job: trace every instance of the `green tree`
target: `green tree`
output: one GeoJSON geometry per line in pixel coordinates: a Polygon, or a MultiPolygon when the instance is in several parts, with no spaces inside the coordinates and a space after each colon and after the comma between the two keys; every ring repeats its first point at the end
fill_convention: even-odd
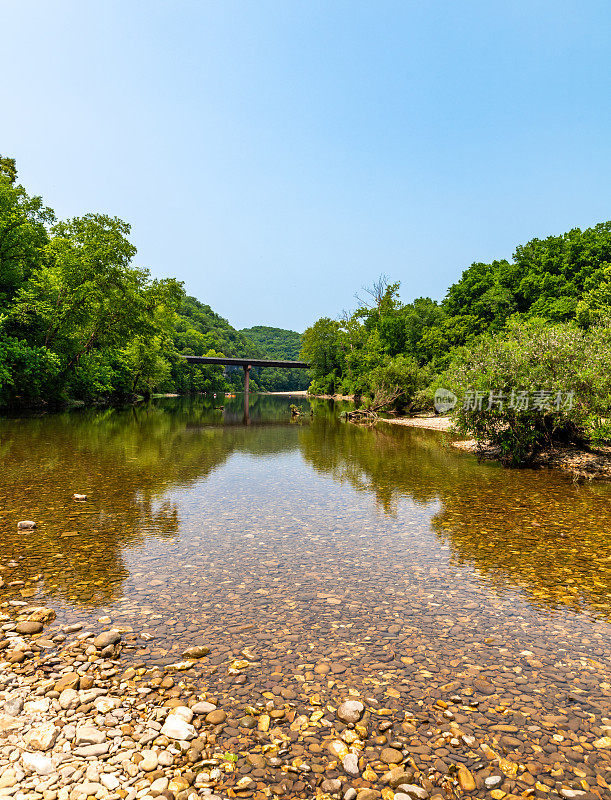
{"type": "Polygon", "coordinates": [[[320,385],[324,392],[334,392],[336,379],[340,377],[342,372],[342,333],[340,323],[329,318],[322,318],[304,332],[301,357],[311,365],[311,371],[314,381],[320,385]]]}

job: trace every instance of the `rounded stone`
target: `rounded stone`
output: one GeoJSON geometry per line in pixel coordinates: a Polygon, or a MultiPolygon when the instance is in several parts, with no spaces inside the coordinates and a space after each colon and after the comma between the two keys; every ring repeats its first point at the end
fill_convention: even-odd
{"type": "Polygon", "coordinates": [[[37,634],[43,631],[43,627],[42,623],[29,620],[25,620],[27,621],[18,622],[16,626],[16,631],[18,634],[29,635],[37,634]]]}
{"type": "Polygon", "coordinates": [[[347,753],[342,760],[342,765],[346,773],[352,776],[358,776],[360,772],[358,764],[358,756],[353,753],[347,753]]]}
{"type": "Polygon", "coordinates": [[[321,788],[323,792],[331,794],[337,794],[341,789],[342,784],[340,780],[336,779],[324,779],[321,785],[321,788]]]}
{"type": "Polygon", "coordinates": [[[116,630],[110,630],[102,633],[93,639],[93,644],[99,651],[107,647],[115,644],[119,642],[121,638],[121,633],[116,630]]]}
{"type": "Polygon", "coordinates": [[[140,769],[145,772],[152,772],[157,769],[158,763],[158,757],[156,752],[152,750],[144,750],[140,752],[143,757],[139,764],[140,769]]]}
{"type": "Polygon", "coordinates": [[[227,716],[226,712],[221,709],[216,709],[206,715],[205,719],[207,723],[214,724],[214,725],[223,723],[226,720],[227,716]]]}
{"type": "Polygon", "coordinates": [[[67,688],[62,691],[59,697],[59,704],[62,709],[67,710],[76,708],[80,703],[79,694],[75,689],[67,688]]]}
{"type": "Polygon", "coordinates": [[[391,747],[387,747],[381,751],[380,758],[384,763],[389,764],[400,764],[404,759],[404,758],[401,752],[391,747]]]}
{"type": "Polygon", "coordinates": [[[210,713],[216,710],[216,705],[206,701],[201,701],[194,704],[191,708],[194,714],[205,715],[210,713]]]}
{"type": "Polygon", "coordinates": [[[337,715],[340,720],[346,723],[355,723],[359,721],[364,711],[364,705],[360,701],[354,700],[347,700],[340,705],[337,711],[337,715]]]}

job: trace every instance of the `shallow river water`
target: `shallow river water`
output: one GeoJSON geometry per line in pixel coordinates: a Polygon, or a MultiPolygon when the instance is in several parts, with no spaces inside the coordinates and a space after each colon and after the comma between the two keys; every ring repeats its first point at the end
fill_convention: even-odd
{"type": "MultiPolygon", "coordinates": [[[[343,423],[332,403],[298,400],[305,413],[292,421],[287,397],[251,397],[249,426],[244,424],[241,397],[215,411],[213,400],[163,398],[145,407],[0,420],[0,569],[2,602],[18,599],[55,608],[59,624],[80,622],[89,627],[112,626],[124,630],[124,661],[153,667],[177,662],[187,647],[204,642],[212,652],[184,674],[184,679],[231,705],[266,702],[325,707],[351,695],[365,698],[380,716],[431,724],[404,728],[404,746],[421,770],[438,771],[463,762],[474,773],[486,769],[486,746],[501,761],[505,792],[554,798],[561,785],[604,798],[611,795],[611,485],[573,483],[569,477],[546,471],[508,471],[453,450],[438,433],[379,423],[375,430],[343,423]],[[20,519],[36,520],[35,531],[17,531],[20,519]],[[235,664],[245,647],[252,656],[247,669],[235,664]],[[74,502],[73,492],[87,493],[87,502],[74,502]],[[469,750],[470,736],[485,748],[469,750]]],[[[304,753],[317,754],[315,730],[303,738],[304,753]]]]}

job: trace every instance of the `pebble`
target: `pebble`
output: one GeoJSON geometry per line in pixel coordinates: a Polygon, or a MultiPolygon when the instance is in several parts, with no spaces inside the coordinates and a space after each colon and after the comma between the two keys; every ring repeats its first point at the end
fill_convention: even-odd
{"type": "Polygon", "coordinates": [[[79,692],[74,689],[68,688],[61,692],[58,700],[60,707],[65,710],[76,708],[80,703],[79,692]]]}
{"type": "Polygon", "coordinates": [[[364,706],[362,702],[354,700],[347,700],[342,703],[337,710],[337,715],[339,719],[346,723],[355,723],[359,721],[364,711],[364,706]]]}
{"type": "Polygon", "coordinates": [[[206,715],[211,712],[216,710],[217,706],[209,702],[205,701],[201,701],[190,707],[194,714],[202,715],[206,715]]]}
{"type": "Polygon", "coordinates": [[[45,751],[49,750],[54,745],[59,733],[59,729],[51,722],[44,722],[36,725],[23,736],[26,745],[36,750],[45,751]]]}
{"type": "Polygon", "coordinates": [[[151,795],[155,797],[163,793],[168,789],[169,781],[167,777],[161,777],[154,780],[151,784],[149,790],[151,795]]]}
{"type": "Polygon", "coordinates": [[[429,793],[423,788],[416,784],[406,784],[400,786],[398,791],[394,796],[394,800],[427,800],[429,793]]]}
{"type": "Polygon", "coordinates": [[[140,769],[146,772],[152,772],[157,769],[158,763],[158,757],[156,752],[152,750],[142,750],[141,754],[143,758],[139,765],[140,769]]]}
{"type": "Polygon", "coordinates": [[[400,764],[404,759],[402,754],[400,751],[390,747],[382,749],[380,756],[381,760],[387,764],[400,764]]]}
{"type": "Polygon", "coordinates": [[[75,741],[76,746],[85,745],[96,745],[105,742],[106,738],[106,733],[90,725],[85,725],[78,728],[77,727],[75,741]]]}
{"type": "Polygon", "coordinates": [[[460,765],[457,772],[457,776],[460,787],[465,791],[471,791],[475,790],[476,786],[475,780],[471,772],[464,766],[460,765]]]}
{"type": "Polygon", "coordinates": [[[26,620],[17,623],[16,627],[16,631],[18,634],[31,635],[39,633],[43,631],[43,627],[42,623],[34,621],[26,620]]]}
{"type": "Polygon", "coordinates": [[[187,741],[196,738],[197,732],[194,727],[179,716],[175,715],[168,715],[160,733],[172,739],[187,741]]]}
{"type": "Polygon", "coordinates": [[[92,644],[99,650],[103,650],[107,647],[117,644],[121,639],[121,633],[116,630],[110,630],[102,633],[95,637],[92,644]]]}
{"type": "Polygon", "coordinates": [[[348,774],[352,776],[356,776],[360,775],[360,772],[358,764],[358,756],[353,753],[349,753],[344,756],[342,760],[342,764],[344,771],[348,774]]]}
{"type": "Polygon", "coordinates": [[[340,792],[342,784],[340,780],[336,779],[325,779],[321,785],[321,790],[326,793],[332,794],[336,794],[340,792]]]}
{"type": "Polygon", "coordinates": [[[21,757],[22,765],[28,770],[43,776],[52,774],[54,770],[54,766],[51,758],[40,753],[34,753],[24,752],[21,757]]]}

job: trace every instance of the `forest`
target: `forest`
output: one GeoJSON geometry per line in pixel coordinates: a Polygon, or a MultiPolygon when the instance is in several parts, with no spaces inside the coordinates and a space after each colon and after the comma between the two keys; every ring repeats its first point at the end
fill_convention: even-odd
{"type": "Polygon", "coordinates": [[[435,390],[443,388],[458,398],[452,414],[460,432],[498,447],[501,461],[508,464],[527,464],[540,449],[562,439],[584,445],[611,440],[611,221],[583,230],[576,228],[564,234],[531,241],[517,248],[512,259],[472,264],[439,302],[425,296],[404,304],[399,297],[400,284],[382,278],[357,296],[358,308],[338,319],[322,318],[304,332],[302,357],[312,364],[311,394],[355,395],[357,404],[369,410],[392,410],[404,413],[433,409],[435,390]]]}
{"type": "MultiPolygon", "coordinates": [[[[220,392],[243,387],[243,371],[225,372],[222,367],[187,366],[182,355],[272,358],[295,359],[302,340],[297,332],[261,327],[239,332],[204,303],[186,295],[181,283],[174,279],[152,279],[148,271],[133,265],[137,250],[129,240],[130,225],[115,217],[93,213],[61,222],[39,196],[31,195],[18,183],[15,159],[0,156],[0,406],[122,402],[158,393],[220,392]]],[[[306,387],[304,372],[266,369],[252,371],[251,385],[254,390],[279,391],[306,387]]]]}
{"type": "Polygon", "coordinates": [[[531,241],[517,247],[511,259],[469,265],[440,302],[424,296],[405,303],[399,297],[400,284],[383,277],[357,296],[357,309],[336,319],[321,318],[302,334],[264,325],[238,331],[207,305],[186,294],[181,283],[173,278],[153,279],[148,271],[134,264],[136,249],[129,239],[130,225],[116,217],[94,213],[58,221],[52,209],[18,183],[15,160],[0,156],[0,407],[128,402],[157,393],[223,392],[242,388],[242,369],[187,365],[184,355],[308,360],[311,374],[299,370],[253,369],[250,383],[254,391],[285,391],[309,388],[310,393],[354,395],[358,407],[402,413],[433,410],[435,392],[442,389],[458,398],[452,413],[461,432],[497,446],[505,463],[526,464],[539,449],[561,439],[585,446],[611,439],[611,222],[531,241]]]}

